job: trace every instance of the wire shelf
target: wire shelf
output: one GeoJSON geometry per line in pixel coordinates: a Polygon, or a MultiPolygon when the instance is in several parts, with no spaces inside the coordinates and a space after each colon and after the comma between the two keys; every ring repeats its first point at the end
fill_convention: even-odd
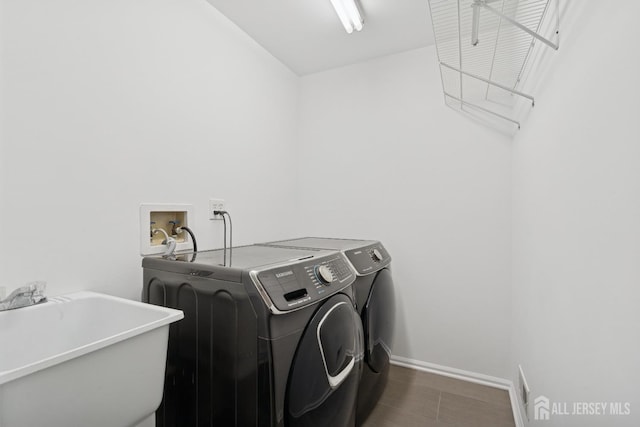
{"type": "Polygon", "coordinates": [[[545,45],[557,51],[559,32],[559,0],[429,0],[430,9],[442,80],[445,102],[448,106],[466,111],[469,109],[511,122],[520,128],[520,123],[513,115],[514,106],[521,98],[534,105],[534,97],[519,90],[521,86],[536,43],[545,45]],[[554,40],[540,36],[541,32],[551,32],[554,40]]]}

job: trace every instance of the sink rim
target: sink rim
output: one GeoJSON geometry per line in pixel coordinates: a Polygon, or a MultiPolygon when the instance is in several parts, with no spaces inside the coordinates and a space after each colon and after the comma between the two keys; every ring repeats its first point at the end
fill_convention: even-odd
{"type": "Polygon", "coordinates": [[[163,314],[161,318],[146,322],[134,327],[121,331],[73,348],[33,362],[26,363],[15,368],[0,371],[0,386],[20,378],[106,347],[155,329],[183,319],[184,315],[182,311],[170,308],[140,302],[92,291],[82,291],[49,298],[47,302],[32,306],[0,312],[0,322],[2,317],[11,316],[12,312],[26,313],[56,304],[61,305],[71,302],[85,299],[96,298],[110,300],[122,304],[133,306],[141,309],[148,310],[163,314]]]}

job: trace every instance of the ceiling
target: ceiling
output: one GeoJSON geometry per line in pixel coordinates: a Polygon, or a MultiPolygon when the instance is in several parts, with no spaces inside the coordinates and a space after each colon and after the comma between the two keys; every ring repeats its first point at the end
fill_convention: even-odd
{"type": "Polygon", "coordinates": [[[358,0],[363,15],[364,27],[360,32],[346,33],[329,0],[206,0],[294,72],[300,76],[434,44],[427,0],[358,0]]]}

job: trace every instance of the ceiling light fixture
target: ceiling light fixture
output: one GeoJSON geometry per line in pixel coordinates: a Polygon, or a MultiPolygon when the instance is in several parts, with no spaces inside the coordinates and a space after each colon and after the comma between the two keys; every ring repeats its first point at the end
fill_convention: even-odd
{"type": "Polygon", "coordinates": [[[330,0],[347,33],[351,34],[353,30],[360,31],[363,27],[363,19],[354,0],[330,0]]]}

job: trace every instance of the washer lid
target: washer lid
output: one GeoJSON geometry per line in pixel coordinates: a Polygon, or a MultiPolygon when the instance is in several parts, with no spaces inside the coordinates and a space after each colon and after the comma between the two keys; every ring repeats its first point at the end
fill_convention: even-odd
{"type": "Polygon", "coordinates": [[[364,247],[378,242],[371,240],[343,239],[332,238],[305,237],[303,238],[299,238],[266,243],[268,246],[289,247],[305,249],[317,249],[340,250],[346,250],[364,247]]]}
{"type": "MultiPolygon", "coordinates": [[[[227,250],[226,256],[227,266],[242,269],[253,269],[264,266],[299,259],[305,257],[311,257],[319,255],[317,251],[301,248],[293,248],[271,247],[252,245],[246,246],[234,247],[232,251],[227,250]]],[[[223,248],[215,250],[205,251],[198,252],[194,264],[213,266],[217,267],[223,265],[225,257],[223,248]]],[[[184,257],[188,262],[191,258],[189,253],[184,257]]]]}
{"type": "Polygon", "coordinates": [[[205,277],[215,277],[219,279],[240,282],[244,271],[249,271],[265,267],[303,258],[311,258],[332,252],[305,249],[273,247],[256,245],[247,246],[234,247],[232,253],[227,249],[226,258],[226,267],[224,263],[225,259],[224,249],[177,254],[177,260],[170,260],[157,256],[150,256],[143,258],[142,267],[177,273],[205,277]]]}

